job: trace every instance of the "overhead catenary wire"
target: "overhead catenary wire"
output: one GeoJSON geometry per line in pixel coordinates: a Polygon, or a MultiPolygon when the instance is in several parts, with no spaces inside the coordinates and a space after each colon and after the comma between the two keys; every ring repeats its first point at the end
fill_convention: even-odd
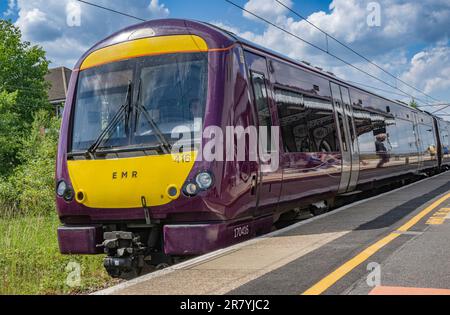
{"type": "Polygon", "coordinates": [[[358,56],[377,68],[382,71],[386,74],[400,82],[419,93],[435,101],[440,101],[415,87],[402,80],[382,67],[344,43],[320,28],[303,16],[288,6],[280,0],[274,0],[295,15],[305,21],[312,26],[327,36],[327,42],[329,37],[358,56]]]}
{"type": "MultiPolygon", "coordinates": [[[[377,87],[363,83],[355,81],[348,80],[344,80],[347,82],[352,84],[361,86],[363,87],[372,89],[380,91],[394,95],[403,96],[409,96],[404,94],[391,91],[377,87]]],[[[450,105],[450,103],[432,103],[434,104],[424,105],[419,105],[419,107],[434,107],[445,106],[450,105]]],[[[423,99],[419,98],[416,97],[415,100],[419,100],[420,101],[425,102],[423,99]]],[[[439,109],[439,111],[442,110],[444,109],[439,109]]]]}
{"type": "MultiPolygon", "coordinates": [[[[418,105],[419,107],[436,106],[440,106],[440,104],[431,104],[426,101],[406,92],[399,88],[365,71],[334,54],[330,53],[329,49],[326,50],[296,35],[252,12],[229,0],[225,0],[225,1],[255,17],[284,32],[317,49],[329,55],[360,72],[392,88],[401,92],[402,94],[389,91],[367,85],[367,87],[379,90],[388,93],[404,96],[408,96],[414,99],[421,101],[424,105],[418,105]]],[[[323,30],[281,1],[275,0],[278,3],[300,18],[304,20],[309,24],[327,36],[327,48],[328,46],[328,38],[332,39],[344,47],[348,49],[363,59],[398,81],[433,100],[440,101],[395,76],[363,55],[323,30]]],[[[113,9],[84,0],[77,0],[78,2],[124,16],[140,21],[145,22],[145,19],[127,13],[113,9]]],[[[357,84],[364,86],[364,84],[354,82],[357,84]]],[[[448,107],[438,110],[437,112],[447,108],[448,107]]],[[[444,106],[448,104],[441,104],[444,106]]]]}
{"type": "MultiPolygon", "coordinates": [[[[316,45],[293,33],[274,23],[239,5],[229,0],[224,0],[227,2],[236,7],[249,14],[286,33],[318,50],[331,56],[341,62],[366,75],[380,82],[409,96],[413,99],[417,99],[415,96],[381,79],[358,67],[336,55],[316,45]]],[[[425,105],[430,105],[427,101],[425,105]]]]}
{"type": "Polygon", "coordinates": [[[16,92],[14,91],[31,92],[36,92],[36,93],[44,91],[40,88],[36,88],[24,86],[12,85],[8,84],[4,84],[0,86],[0,91],[6,90],[9,94],[11,92],[9,91],[16,92]]]}
{"type": "MultiPolygon", "coordinates": [[[[419,105],[419,107],[431,106],[435,106],[435,104],[431,104],[417,97],[412,95],[393,85],[363,70],[347,61],[332,53],[328,49],[326,50],[294,34],[250,11],[229,0],[224,0],[227,2],[254,16],[259,19],[293,36],[311,46],[333,57],[347,65],[394,89],[403,93],[397,95],[407,96],[420,101],[426,105],[419,105]]],[[[320,28],[303,16],[291,8],[281,1],[277,0],[275,1],[303,20],[327,36],[327,40],[330,38],[351,51],[363,59],[398,81],[433,100],[438,101],[437,99],[410,85],[389,72],[355,50],[320,28]]],[[[145,19],[104,6],[100,5],[84,0],[76,0],[79,2],[105,10],[117,14],[141,21],[146,21],[145,19]]],[[[395,93],[384,90],[382,91],[393,94],[395,93]]],[[[382,89],[374,88],[381,91],[382,89]]]]}
{"type": "Polygon", "coordinates": [[[443,105],[444,107],[433,112],[432,114],[436,114],[441,111],[443,111],[443,110],[448,108],[449,106],[450,108],[450,104],[445,104],[447,105],[443,105]]]}
{"type": "Polygon", "coordinates": [[[137,20],[144,22],[148,20],[146,20],[141,18],[130,14],[126,13],[113,9],[103,6],[87,1],[83,0],[76,0],[81,3],[82,3],[95,7],[108,11],[124,16],[137,20]]]}
{"type": "MultiPolygon", "coordinates": [[[[394,95],[403,96],[411,96],[403,93],[400,93],[388,90],[373,86],[368,84],[350,80],[344,80],[347,82],[356,85],[362,86],[368,88],[369,88],[387,93],[394,95]]],[[[415,99],[419,100],[420,101],[425,102],[424,100],[416,97],[415,99]]],[[[431,104],[428,106],[437,106],[440,104],[431,104]]],[[[440,105],[442,105],[441,103],[440,105]]]]}
{"type": "MultiPolygon", "coordinates": [[[[117,14],[131,18],[137,20],[144,22],[146,21],[146,20],[133,15],[116,10],[103,6],[88,1],[82,0],[75,0],[81,3],[95,7],[117,14]]],[[[21,86],[17,86],[6,84],[5,86],[4,84],[0,86],[0,90],[3,89],[10,89],[14,91],[18,91],[37,94],[42,92],[42,90],[36,88],[21,86]]]]}

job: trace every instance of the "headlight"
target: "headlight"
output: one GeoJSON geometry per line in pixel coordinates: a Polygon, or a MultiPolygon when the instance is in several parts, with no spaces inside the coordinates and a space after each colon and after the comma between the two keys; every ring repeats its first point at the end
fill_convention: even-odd
{"type": "Polygon", "coordinates": [[[198,194],[199,190],[200,190],[196,183],[190,182],[189,182],[184,186],[183,191],[183,193],[188,196],[191,197],[192,197],[198,194]]]}
{"type": "Polygon", "coordinates": [[[73,190],[69,187],[68,186],[65,181],[64,182],[63,180],[59,182],[57,186],[56,193],[58,196],[63,198],[64,200],[69,202],[73,200],[74,196],[74,194],[73,190]]]}
{"type": "Polygon", "coordinates": [[[196,182],[200,189],[204,190],[208,189],[212,186],[213,182],[213,180],[212,175],[208,172],[200,172],[196,177],[196,182]]]}
{"type": "Polygon", "coordinates": [[[65,181],[60,181],[57,186],[57,188],[56,192],[59,197],[63,197],[65,192],[66,192],[67,187],[67,183],[66,185],[65,181]]]}

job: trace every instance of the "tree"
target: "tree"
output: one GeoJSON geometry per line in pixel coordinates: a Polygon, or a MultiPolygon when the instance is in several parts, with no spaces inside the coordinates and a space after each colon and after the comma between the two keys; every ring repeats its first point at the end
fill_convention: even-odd
{"type": "Polygon", "coordinates": [[[41,109],[51,109],[48,99],[48,84],[43,78],[48,72],[49,61],[45,58],[45,51],[41,48],[37,46],[33,46],[28,42],[22,40],[20,30],[9,21],[0,20],[0,91],[5,91],[9,93],[17,91],[16,104],[12,110],[18,115],[19,121],[19,128],[24,129],[28,129],[33,121],[33,114],[41,109]]]}
{"type": "Polygon", "coordinates": [[[20,147],[20,142],[18,141],[19,135],[19,129],[17,125],[18,115],[13,111],[16,101],[17,93],[0,92],[0,176],[11,172],[14,167],[18,163],[18,159],[16,155],[20,147]]]}
{"type": "Polygon", "coordinates": [[[41,110],[34,114],[34,119],[32,126],[28,135],[19,141],[20,147],[17,154],[22,164],[17,166],[9,177],[0,181],[0,216],[11,212],[17,214],[35,214],[42,215],[54,210],[54,188],[55,164],[60,123],[60,119],[52,115],[47,111],[41,110]]]}
{"type": "Polygon", "coordinates": [[[33,46],[28,42],[22,41],[20,30],[8,21],[0,20],[0,177],[10,174],[15,167],[21,163],[17,155],[20,147],[20,139],[27,135],[30,131],[33,120],[34,114],[40,110],[51,111],[51,106],[48,101],[48,85],[44,78],[48,71],[48,62],[43,49],[37,46],[33,46]]]}
{"type": "Polygon", "coordinates": [[[21,212],[31,212],[34,214],[44,214],[54,210],[54,188],[55,164],[60,123],[60,119],[51,115],[46,110],[42,110],[34,114],[34,119],[29,135],[23,139],[19,153],[22,164],[15,169],[14,174],[10,177],[17,196],[15,200],[21,212]]]}
{"type": "Polygon", "coordinates": [[[412,99],[409,105],[410,105],[410,107],[417,109],[418,109],[418,103],[413,99],[412,99]]]}

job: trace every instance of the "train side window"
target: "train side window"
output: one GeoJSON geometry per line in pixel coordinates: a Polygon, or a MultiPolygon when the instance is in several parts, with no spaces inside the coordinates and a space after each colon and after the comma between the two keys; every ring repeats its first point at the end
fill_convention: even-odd
{"type": "Polygon", "coordinates": [[[331,84],[332,89],[332,93],[334,101],[335,108],[337,115],[339,128],[340,130],[340,134],[342,146],[342,151],[347,152],[349,151],[345,134],[345,122],[344,109],[344,105],[342,101],[341,91],[339,86],[335,84],[331,84]]]}
{"type": "Polygon", "coordinates": [[[396,119],[396,128],[395,128],[397,135],[397,139],[398,139],[397,143],[398,145],[395,151],[398,154],[409,154],[417,152],[416,139],[414,133],[414,126],[413,122],[402,119],[396,119]]]}
{"type": "Polygon", "coordinates": [[[338,148],[336,141],[336,132],[334,126],[334,120],[331,100],[317,96],[311,96],[285,89],[277,88],[275,91],[275,97],[280,121],[280,125],[284,148],[286,152],[337,152],[338,148]]]}
{"type": "Polygon", "coordinates": [[[433,156],[436,154],[436,145],[434,135],[434,130],[432,126],[423,124],[419,124],[419,133],[421,141],[421,148],[422,152],[426,152],[433,156]]]}
{"type": "Polygon", "coordinates": [[[356,133],[358,141],[359,148],[360,154],[370,154],[375,152],[375,142],[373,138],[373,127],[370,112],[362,110],[354,110],[356,133]]]}
{"type": "Polygon", "coordinates": [[[352,110],[351,107],[352,105],[350,97],[349,90],[346,88],[341,87],[342,98],[343,104],[347,113],[348,124],[350,129],[351,144],[350,145],[352,148],[353,151],[356,140],[356,132],[354,129],[353,122],[351,117],[350,114],[352,110]]]}
{"type": "Polygon", "coordinates": [[[259,73],[251,71],[252,82],[255,102],[258,118],[260,128],[261,127],[267,127],[267,152],[271,152],[271,129],[272,123],[267,90],[265,76],[259,73]]]}

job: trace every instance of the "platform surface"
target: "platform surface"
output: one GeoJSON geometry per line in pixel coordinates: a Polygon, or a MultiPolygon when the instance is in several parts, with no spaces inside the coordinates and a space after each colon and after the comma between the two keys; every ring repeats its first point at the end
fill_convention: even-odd
{"type": "Polygon", "coordinates": [[[203,256],[133,280],[99,292],[96,294],[184,294],[188,295],[207,294],[257,295],[280,294],[450,294],[450,171],[369,199],[358,202],[317,217],[293,225],[260,238],[203,256]]]}

